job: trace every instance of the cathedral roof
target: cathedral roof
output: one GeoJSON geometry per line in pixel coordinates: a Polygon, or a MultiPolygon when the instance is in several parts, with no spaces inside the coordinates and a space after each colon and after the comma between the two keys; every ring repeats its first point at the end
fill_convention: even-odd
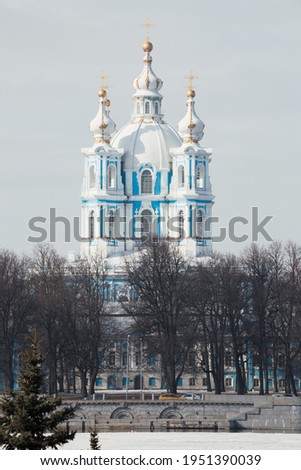
{"type": "Polygon", "coordinates": [[[134,106],[131,120],[115,135],[112,141],[112,147],[124,149],[124,169],[139,169],[139,166],[147,163],[155,166],[157,170],[162,169],[168,169],[171,160],[170,149],[174,147],[178,147],[182,144],[182,140],[176,131],[163,120],[163,115],[161,112],[161,102],[162,96],[159,92],[163,84],[162,80],[156,76],[151,67],[152,59],[150,53],[154,46],[147,39],[143,45],[143,49],[145,53],[143,69],[139,76],[133,82],[135,92],[133,96],[134,106]],[[146,109],[147,102],[149,103],[146,109]]]}
{"type": "Polygon", "coordinates": [[[164,82],[159,78],[156,75],[153,71],[151,66],[152,62],[152,58],[150,54],[154,46],[147,40],[143,45],[143,50],[145,51],[145,55],[143,60],[144,64],[143,69],[139,76],[133,80],[133,85],[136,91],[133,97],[156,97],[161,98],[162,96],[159,92],[164,82]]]}
{"type": "Polygon", "coordinates": [[[91,121],[89,126],[90,130],[93,134],[95,142],[104,143],[110,143],[111,138],[111,134],[115,131],[116,125],[109,115],[109,110],[110,102],[107,97],[107,93],[105,89],[101,88],[98,93],[99,99],[99,108],[97,113],[95,117],[91,121]]]}
{"type": "MultiPolygon", "coordinates": [[[[141,73],[132,81],[135,91],[133,95],[133,110],[131,120],[116,133],[116,126],[109,114],[110,101],[108,99],[106,90],[107,86],[103,83],[99,93],[99,109],[95,117],[90,123],[90,129],[93,134],[95,142],[92,152],[100,144],[123,153],[124,168],[138,171],[141,166],[146,164],[153,165],[155,170],[168,169],[172,159],[171,154],[184,152],[188,149],[198,153],[202,150],[204,155],[208,153],[201,148],[199,142],[203,136],[204,124],[197,115],[195,109],[195,92],[192,86],[192,72],[189,77],[190,83],[187,93],[187,110],[185,115],[178,125],[178,132],[164,121],[161,109],[162,95],[158,92],[162,88],[163,82],[154,72],[152,68],[152,58],[150,54],[154,47],[148,37],[142,47],[144,52],[143,67],[141,73]]],[[[105,79],[104,74],[100,78],[105,79]]]]}
{"type": "Polygon", "coordinates": [[[195,108],[195,103],[194,99],[195,95],[195,91],[190,87],[187,92],[187,99],[186,103],[187,109],[186,113],[184,117],[178,124],[178,131],[180,135],[183,139],[184,143],[197,143],[201,140],[203,136],[204,124],[201,120],[196,113],[195,108]]]}
{"type": "Polygon", "coordinates": [[[122,128],[114,137],[111,144],[116,148],[124,149],[124,165],[125,169],[138,169],[140,165],[147,163],[153,165],[158,169],[168,169],[171,158],[170,153],[171,148],[181,146],[182,140],[174,129],[162,120],[158,121],[154,119],[143,119],[131,121],[122,128]]]}

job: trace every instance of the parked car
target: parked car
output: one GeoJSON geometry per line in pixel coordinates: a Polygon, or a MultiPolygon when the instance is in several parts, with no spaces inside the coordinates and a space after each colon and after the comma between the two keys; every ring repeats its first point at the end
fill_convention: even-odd
{"type": "Polygon", "coordinates": [[[201,400],[202,398],[202,396],[198,394],[192,393],[188,393],[183,395],[183,399],[188,400],[201,400]]]}
{"type": "Polygon", "coordinates": [[[160,395],[159,398],[160,401],[171,400],[171,401],[176,400],[182,400],[184,399],[182,395],[179,395],[171,393],[164,393],[160,395]]]}

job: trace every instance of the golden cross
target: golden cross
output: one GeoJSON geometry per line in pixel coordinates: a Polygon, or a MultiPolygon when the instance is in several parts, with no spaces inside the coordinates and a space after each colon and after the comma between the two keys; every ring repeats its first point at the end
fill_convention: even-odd
{"type": "Polygon", "coordinates": [[[96,77],[99,78],[100,78],[101,82],[101,89],[109,89],[110,87],[108,83],[109,82],[105,80],[110,78],[110,76],[106,76],[103,69],[102,68],[100,76],[96,77]]]}
{"type": "Polygon", "coordinates": [[[193,89],[193,81],[194,79],[198,79],[198,76],[193,75],[193,71],[191,70],[190,70],[190,74],[186,77],[184,78],[188,79],[188,81],[187,88],[189,89],[193,89]]]}
{"type": "Polygon", "coordinates": [[[141,26],[146,28],[146,39],[148,42],[149,38],[149,31],[150,27],[154,27],[156,26],[155,24],[151,24],[149,20],[149,17],[146,18],[146,23],[141,25],[141,26]]]}

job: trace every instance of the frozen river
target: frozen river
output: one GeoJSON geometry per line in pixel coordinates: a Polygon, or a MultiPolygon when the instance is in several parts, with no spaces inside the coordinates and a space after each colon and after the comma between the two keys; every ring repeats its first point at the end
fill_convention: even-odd
{"type": "MultiPolygon", "coordinates": [[[[301,434],[291,433],[272,433],[240,432],[236,433],[222,432],[164,432],[160,433],[138,432],[125,432],[121,433],[115,432],[113,433],[99,433],[99,443],[101,446],[101,450],[198,450],[215,450],[219,449],[228,450],[228,449],[237,450],[301,450],[301,434]]],[[[89,448],[89,434],[78,433],[74,441],[65,445],[62,449],[84,450],[89,448]]]]}

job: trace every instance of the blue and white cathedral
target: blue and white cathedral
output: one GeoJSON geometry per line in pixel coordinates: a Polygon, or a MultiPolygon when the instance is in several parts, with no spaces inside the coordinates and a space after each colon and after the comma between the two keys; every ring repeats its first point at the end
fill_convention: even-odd
{"type": "Polygon", "coordinates": [[[211,151],[202,147],[200,143],[203,136],[204,124],[197,115],[195,109],[195,93],[191,83],[187,90],[186,114],[178,124],[177,131],[165,122],[162,110],[162,80],[156,76],[152,69],[152,43],[147,39],[143,45],[144,56],[142,72],[133,81],[134,90],[132,115],[130,121],[118,131],[110,115],[110,103],[105,85],[99,89],[99,108],[95,117],[90,123],[90,130],[93,134],[94,144],[89,148],[81,149],[85,159],[82,189],[82,232],[81,257],[89,257],[99,254],[122,265],[122,258],[138,249],[149,239],[165,238],[178,245],[183,254],[193,258],[210,255],[212,248],[210,225],[205,223],[210,218],[214,198],[210,182],[209,167],[211,151]]]}

